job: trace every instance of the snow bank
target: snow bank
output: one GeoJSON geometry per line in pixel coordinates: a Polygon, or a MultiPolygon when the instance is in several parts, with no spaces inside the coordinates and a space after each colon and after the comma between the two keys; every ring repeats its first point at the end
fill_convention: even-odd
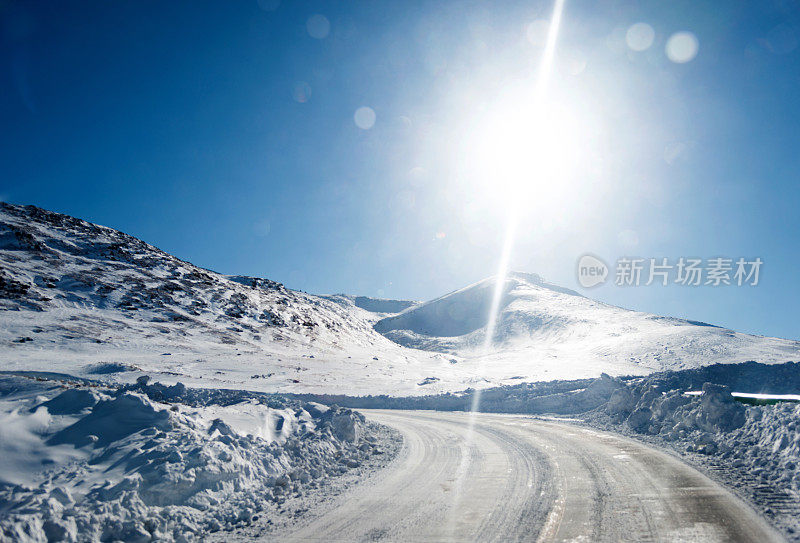
{"type": "Polygon", "coordinates": [[[671,439],[694,431],[709,432],[728,432],[742,426],[745,421],[745,407],[734,400],[727,386],[705,383],[702,389],[703,395],[687,395],[683,390],[660,391],[656,388],[646,384],[632,390],[627,387],[621,387],[614,393],[605,406],[605,410],[617,422],[624,422],[633,430],[644,433],[663,434],[671,439]]]}
{"type": "Polygon", "coordinates": [[[119,390],[80,388],[62,389],[16,377],[0,377],[0,457],[4,458],[0,472],[0,537],[16,541],[184,541],[212,531],[227,530],[253,521],[272,507],[320,485],[322,481],[360,467],[366,459],[381,452],[371,427],[360,414],[347,409],[286,400],[276,397],[235,401],[235,391],[202,393],[180,386],[149,385],[142,379],[137,386],[119,390]],[[188,403],[158,403],[149,396],[185,397],[188,403]],[[225,405],[213,403],[223,397],[225,405]]]}
{"type": "Polygon", "coordinates": [[[480,390],[468,389],[459,393],[434,394],[426,396],[394,397],[385,395],[355,397],[342,395],[322,394],[295,394],[290,396],[297,399],[337,404],[355,408],[384,409],[427,409],[447,411],[466,411],[472,409],[474,396],[480,393],[479,410],[486,412],[543,414],[572,414],[583,413],[605,404],[620,387],[624,388],[620,381],[605,374],[596,379],[526,383],[480,390]]]}
{"type": "MultiPolygon", "coordinates": [[[[690,372],[671,372],[621,385],[606,404],[585,415],[587,421],[596,426],[631,434],[672,449],[708,470],[712,475],[738,490],[741,495],[760,510],[791,540],[800,540],[800,403],[780,403],[775,405],[749,406],[734,400],[729,386],[707,382],[701,386],[701,394],[694,394],[697,375],[690,372]],[[686,388],[671,388],[676,385],[686,388]]],[[[772,380],[772,367],[762,366],[763,378],[749,381],[751,389],[777,388],[783,390],[791,383],[800,380],[797,364],[789,364],[774,371],[795,370],[781,383],[772,380]]],[[[744,370],[752,375],[758,367],[749,364],[744,370]]],[[[740,377],[729,375],[731,381],[739,381],[740,377]]],[[[725,373],[734,374],[731,367],[725,373]]]]}

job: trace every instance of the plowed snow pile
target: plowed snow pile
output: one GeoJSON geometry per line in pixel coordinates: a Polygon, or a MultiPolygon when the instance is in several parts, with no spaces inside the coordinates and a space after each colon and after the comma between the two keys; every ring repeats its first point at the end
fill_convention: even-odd
{"type": "Polygon", "coordinates": [[[687,394],[687,388],[674,388],[679,374],[668,372],[630,386],[622,385],[612,394],[606,405],[589,414],[587,419],[604,428],[619,430],[674,449],[694,462],[707,468],[712,475],[733,487],[759,510],[792,541],[800,541],[800,403],[781,403],[774,405],[747,406],[734,400],[728,386],[704,383],[699,394],[687,394]]]}
{"type": "Polygon", "coordinates": [[[381,451],[374,436],[374,428],[358,413],[345,409],[276,398],[227,399],[220,405],[208,405],[185,387],[140,384],[120,390],[85,387],[70,388],[16,377],[4,377],[0,379],[0,525],[2,537],[17,541],[152,541],[183,541],[211,531],[229,530],[274,513],[275,505],[320,485],[321,481],[356,468],[381,451]],[[152,398],[187,401],[169,404],[156,402],[152,398]]]}

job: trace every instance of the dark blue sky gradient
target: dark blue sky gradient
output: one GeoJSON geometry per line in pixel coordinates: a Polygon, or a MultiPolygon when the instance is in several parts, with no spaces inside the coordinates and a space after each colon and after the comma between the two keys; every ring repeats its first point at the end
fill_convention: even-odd
{"type": "MultiPolygon", "coordinates": [[[[31,203],[123,230],[195,264],[222,272],[266,276],[301,290],[424,299],[493,275],[500,249],[503,209],[491,196],[466,192],[452,165],[462,158],[448,145],[459,138],[460,123],[539,58],[526,39],[527,24],[550,13],[550,2],[284,2],[271,12],[255,2],[149,1],[18,2],[0,1],[0,123],[0,198],[17,203],[31,203]],[[316,13],[330,20],[330,33],[321,40],[310,36],[305,22],[316,13]],[[363,105],[376,111],[376,124],[366,131],[356,126],[352,114],[363,105]],[[311,89],[307,101],[297,101],[296,90],[311,89]]],[[[619,288],[609,284],[586,294],[625,307],[718,323],[749,332],[800,338],[798,234],[800,230],[800,16],[793,2],[566,2],[555,85],[567,105],[598,118],[602,171],[575,188],[575,202],[549,218],[524,222],[512,267],[541,273],[554,282],[575,288],[575,259],[587,251],[613,262],[618,256],[760,257],[765,261],[761,284],[754,288],[619,288]],[[685,64],[671,63],[663,52],[667,38],[676,31],[691,31],[699,40],[698,57],[685,64]],[[619,38],[632,23],[648,22],[657,32],[652,47],[641,53],[630,51],[619,38]],[[579,74],[566,74],[570,57],[586,64],[579,74]],[[666,161],[667,148],[680,151],[666,161]]]]}

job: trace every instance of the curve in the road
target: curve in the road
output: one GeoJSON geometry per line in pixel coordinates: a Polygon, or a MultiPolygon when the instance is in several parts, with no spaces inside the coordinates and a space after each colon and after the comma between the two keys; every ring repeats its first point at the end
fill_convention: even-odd
{"type": "Polygon", "coordinates": [[[695,541],[760,542],[781,541],[779,535],[735,496],[677,458],[626,438],[565,423],[508,415],[394,411],[365,411],[368,417],[402,431],[405,441],[400,457],[376,477],[341,496],[333,508],[290,532],[276,535],[282,541],[617,541],[695,541]]]}

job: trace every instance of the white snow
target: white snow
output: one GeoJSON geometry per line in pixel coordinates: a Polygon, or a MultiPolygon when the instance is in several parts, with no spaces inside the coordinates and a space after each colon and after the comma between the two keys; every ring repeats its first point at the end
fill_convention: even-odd
{"type": "MultiPolygon", "coordinates": [[[[482,390],[478,407],[485,412],[520,413],[535,414],[550,419],[579,421],[606,430],[612,430],[673,450],[734,490],[758,509],[790,540],[800,541],[800,404],[795,402],[799,395],[789,391],[800,391],[800,362],[767,365],[750,362],[741,364],[717,364],[696,369],[655,373],[645,377],[619,379],[604,375],[597,379],[525,383],[482,390]],[[743,400],[781,401],[774,405],[749,406],[737,400],[743,400]],[[730,393],[733,387],[754,392],[730,393]]],[[[333,395],[314,397],[321,401],[331,401],[357,408],[380,408],[469,411],[473,405],[473,390],[460,393],[423,396],[345,398],[333,395]]]]}
{"type": "MultiPolygon", "coordinates": [[[[757,400],[791,401],[800,402],[800,395],[796,394],[774,394],[750,393],[731,391],[731,396],[735,398],[745,398],[757,400]]],[[[686,391],[685,395],[702,395],[704,391],[686,391]]]]}
{"type": "MultiPolygon", "coordinates": [[[[636,436],[673,449],[691,461],[706,469],[715,477],[731,487],[763,513],[789,540],[800,541],[800,405],[792,401],[760,406],[748,406],[735,401],[727,386],[705,383],[700,394],[694,394],[684,388],[671,388],[685,379],[679,374],[666,373],[663,379],[645,379],[639,384],[616,389],[607,404],[585,417],[590,423],[636,436]]],[[[777,400],[782,397],[797,398],[795,394],[739,393],[739,397],[777,400]]],[[[767,367],[761,366],[762,378],[751,381],[752,386],[759,388],[773,380],[767,367]]],[[[797,370],[785,386],[790,386],[798,380],[797,370]]],[[[731,367],[731,374],[735,374],[736,367],[731,367]]]]}
{"type": "Polygon", "coordinates": [[[718,363],[734,363],[754,360],[767,363],[788,361],[800,357],[800,342],[749,335],[701,323],[632,311],[594,301],[569,290],[547,283],[536,274],[510,273],[504,291],[497,328],[497,341],[489,353],[483,353],[485,326],[494,285],[493,279],[488,279],[379,321],[375,328],[403,345],[457,355],[468,364],[483,366],[487,380],[515,376],[528,380],[573,379],[597,376],[603,372],[613,375],[644,375],[655,371],[687,369],[718,363]]]}
{"type": "Polygon", "coordinates": [[[1,203],[0,208],[0,346],[6,370],[44,370],[79,375],[101,375],[107,381],[131,381],[143,373],[159,375],[160,381],[181,381],[207,387],[234,387],[271,391],[303,391],[331,389],[363,394],[381,387],[388,392],[413,389],[431,370],[446,372],[453,381],[466,382],[472,376],[468,368],[452,367],[445,355],[403,348],[376,332],[371,325],[382,316],[357,306],[406,306],[411,303],[342,296],[328,298],[292,291],[271,280],[238,276],[224,276],[186,263],[124,233],[44,210],[1,203]]]}
{"type": "MultiPolygon", "coordinates": [[[[198,394],[180,387],[140,386],[121,391],[83,386],[66,388],[21,377],[0,377],[0,505],[0,539],[18,541],[184,541],[219,529],[229,530],[252,521],[255,515],[279,517],[275,506],[316,486],[320,482],[358,467],[379,450],[370,426],[355,412],[277,399],[251,399],[223,406],[155,403],[144,394],[193,398],[198,394]]],[[[236,393],[230,392],[225,403],[236,400],[236,393]]]]}
{"type": "MultiPolygon", "coordinates": [[[[463,409],[471,403],[466,388],[484,388],[481,408],[496,411],[573,414],[592,411],[593,423],[665,442],[682,453],[715,459],[741,476],[745,490],[772,486],[790,497],[780,502],[795,507],[800,489],[800,405],[745,407],[703,375],[748,376],[734,381],[744,397],[775,399],[775,393],[797,397],[797,389],[783,389],[798,374],[795,366],[777,364],[800,358],[799,342],[744,334],[706,324],[630,311],[596,302],[530,274],[509,274],[498,321],[498,338],[488,353],[481,349],[494,280],[488,279],[425,303],[342,295],[318,296],[293,291],[269,279],[223,275],[196,267],[124,233],[40,209],[0,203],[0,350],[4,370],[70,374],[94,379],[64,386],[29,378],[0,376],[0,535],[13,541],[84,540],[170,541],[238,526],[260,515],[276,515],[273,507],[363,463],[381,450],[364,419],[350,410],[223,390],[236,389],[318,394],[326,402],[338,394],[374,396],[349,400],[364,406],[463,409]],[[148,373],[170,386],[139,382],[121,389],[112,386],[136,381],[148,373]],[[691,368],[624,382],[612,377],[691,368]],[[206,387],[204,393],[188,389],[179,382],[206,387]],[[686,395],[703,384],[703,395],[686,395]],[[750,360],[774,365],[733,364],[750,360]]],[[[782,525],[799,531],[800,506],[783,515],[782,525]]]]}

